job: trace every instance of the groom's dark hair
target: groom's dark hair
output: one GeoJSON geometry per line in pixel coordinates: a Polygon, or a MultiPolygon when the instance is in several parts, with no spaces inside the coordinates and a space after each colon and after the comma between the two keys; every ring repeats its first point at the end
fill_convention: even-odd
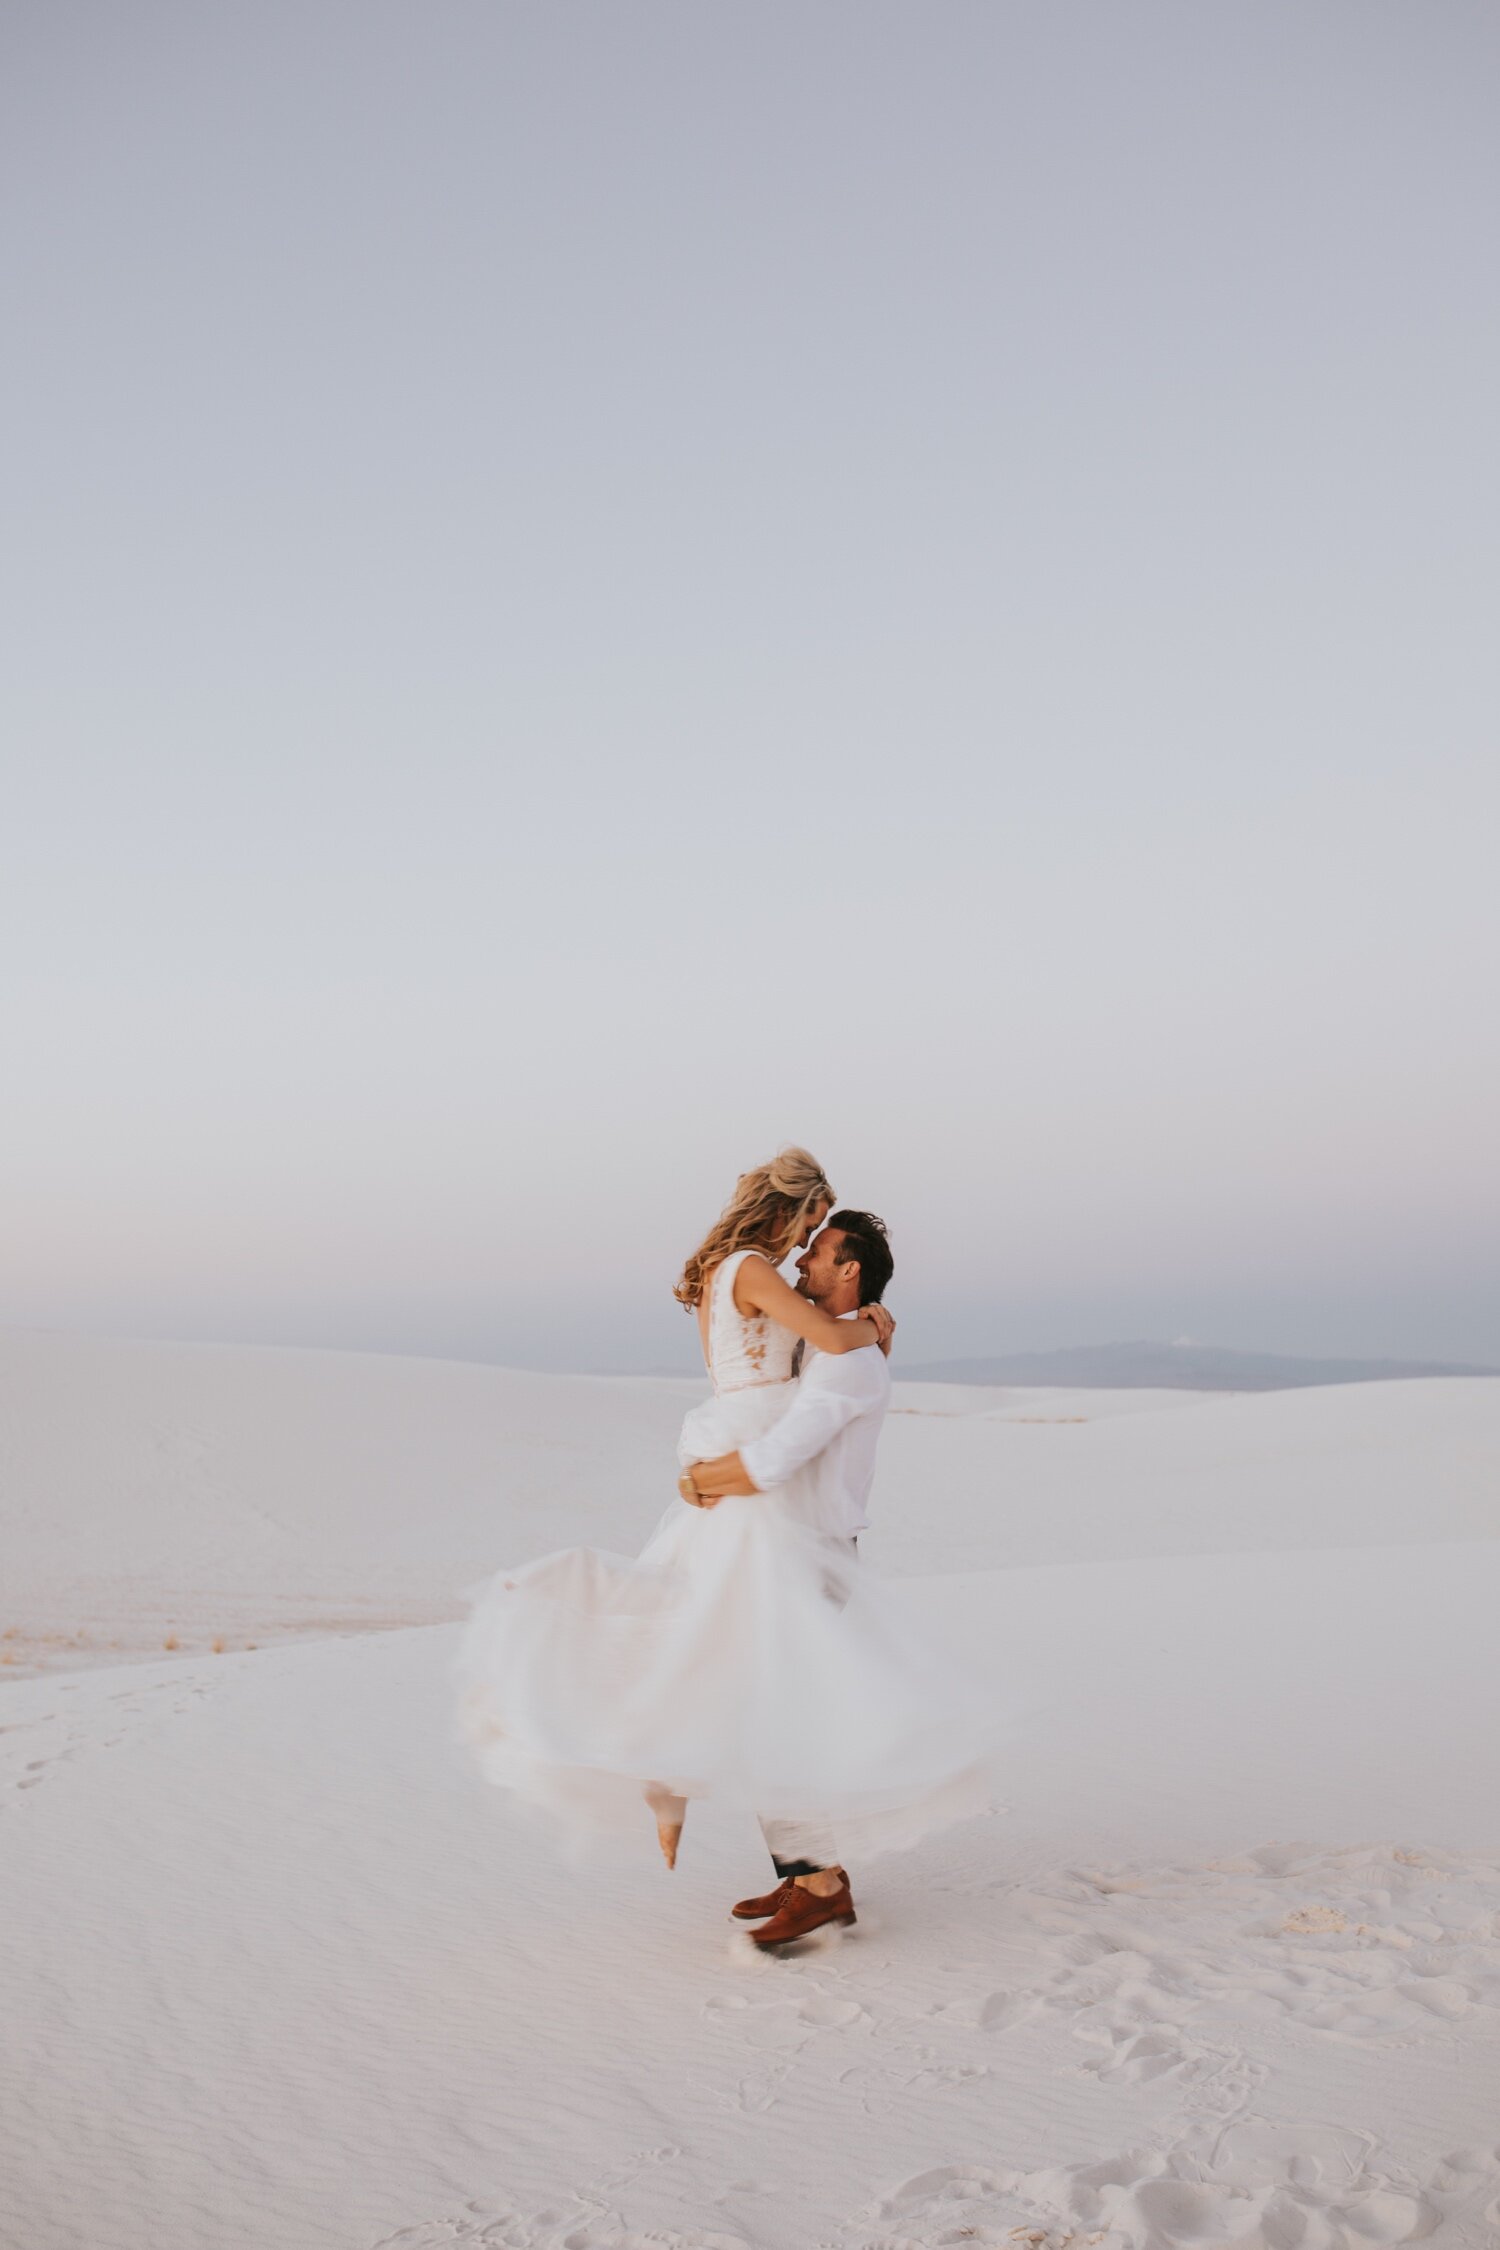
{"type": "Polygon", "coordinates": [[[838,1229],[843,1236],[842,1261],[857,1261],[860,1268],[860,1305],[879,1303],[893,1274],[894,1263],[884,1222],[872,1213],[847,1209],[834,1212],[826,1222],[829,1227],[838,1229]]]}

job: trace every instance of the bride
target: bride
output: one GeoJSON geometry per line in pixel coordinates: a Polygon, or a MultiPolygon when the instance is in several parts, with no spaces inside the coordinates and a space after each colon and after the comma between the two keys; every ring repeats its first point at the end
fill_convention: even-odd
{"type": "MultiPolygon", "coordinates": [[[[460,1729],[488,1779],[557,1817],[572,1835],[639,1823],[643,1800],[655,1816],[662,1856],[673,1867],[688,1800],[713,1796],[773,1820],[781,1836],[836,1834],[868,1853],[897,1846],[988,1805],[990,1716],[909,1621],[899,1590],[856,1563],[851,1542],[817,1521],[803,1478],[701,1509],[673,1499],[638,1558],[575,1547],[501,1573],[477,1594],[455,1663],[460,1729]]],[[[790,1287],[776,1268],[811,1240],[836,1203],[826,1175],[806,1150],[790,1148],[740,1178],[729,1204],[685,1267],[674,1294],[696,1313],[713,1396],[686,1414],[677,1451],[682,1468],[732,1453],[768,1432],[793,1402],[798,1342],[828,1353],[888,1348],[893,1322],[878,1304],[838,1319],[790,1287]]]]}

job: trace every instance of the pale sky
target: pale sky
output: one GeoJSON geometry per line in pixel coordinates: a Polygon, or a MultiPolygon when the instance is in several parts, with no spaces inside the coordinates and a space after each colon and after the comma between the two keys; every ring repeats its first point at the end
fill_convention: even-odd
{"type": "Polygon", "coordinates": [[[5,309],[4,1243],[0,1320],[124,1334],[314,1343],[624,1370],[693,1364],[671,1280],[743,1168],[798,1139],[893,1230],[899,1346],[910,1358],[1176,1334],[1258,1349],[1500,1359],[1497,1002],[1500,12],[1471,4],[1086,4],[506,5],[503,0],[149,0],[120,9],[54,0],[0,17],[0,187],[5,309]]]}

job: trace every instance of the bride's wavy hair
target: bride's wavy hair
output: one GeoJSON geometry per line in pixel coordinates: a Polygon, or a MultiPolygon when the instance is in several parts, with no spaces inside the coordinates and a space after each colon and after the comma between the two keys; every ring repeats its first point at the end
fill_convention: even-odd
{"type": "Polygon", "coordinates": [[[831,1208],[836,1199],[825,1172],[808,1150],[794,1146],[782,1149],[772,1161],[740,1176],[732,1197],[712,1229],[686,1263],[673,1292],[676,1299],[687,1308],[697,1307],[702,1299],[708,1274],[736,1250],[754,1249],[763,1252],[773,1265],[779,1265],[798,1241],[810,1213],[821,1203],[831,1208]]]}

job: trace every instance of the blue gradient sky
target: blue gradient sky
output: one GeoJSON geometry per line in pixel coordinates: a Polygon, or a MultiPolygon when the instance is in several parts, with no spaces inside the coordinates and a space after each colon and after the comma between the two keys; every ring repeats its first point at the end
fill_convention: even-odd
{"type": "Polygon", "coordinates": [[[0,130],[7,352],[4,1255],[0,1318],[117,1332],[326,1343],[627,1369],[691,1362],[670,1279],[742,1167],[797,1138],[892,1225],[908,1356],[1180,1333],[1247,1347],[1500,1358],[1496,909],[1500,317],[1495,10],[1481,5],[700,5],[62,4],[6,16],[0,130]]]}

